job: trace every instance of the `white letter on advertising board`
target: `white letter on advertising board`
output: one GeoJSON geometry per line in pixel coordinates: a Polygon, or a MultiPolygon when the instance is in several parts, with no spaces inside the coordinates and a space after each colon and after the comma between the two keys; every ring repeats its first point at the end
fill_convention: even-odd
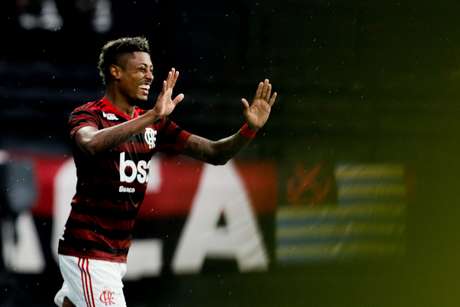
{"type": "Polygon", "coordinates": [[[176,273],[192,273],[199,272],[206,258],[235,259],[241,271],[265,270],[268,265],[268,260],[264,245],[243,183],[233,164],[230,162],[223,166],[217,166],[205,165],[197,193],[194,199],[191,212],[186,223],[173,259],[173,268],[176,273]],[[219,226],[218,221],[221,215],[225,216],[226,226],[219,226]]]}

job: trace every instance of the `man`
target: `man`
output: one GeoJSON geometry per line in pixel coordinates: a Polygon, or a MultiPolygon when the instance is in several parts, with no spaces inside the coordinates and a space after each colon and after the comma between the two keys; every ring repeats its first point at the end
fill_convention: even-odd
{"type": "Polygon", "coordinates": [[[55,301],[58,306],[126,306],[122,288],[122,278],[126,271],[126,261],[136,215],[145,193],[151,156],[160,150],[181,153],[211,164],[224,164],[251,140],[268,119],[271,108],[275,102],[277,94],[273,92],[268,80],[259,83],[255,96],[251,104],[246,99],[242,99],[243,111],[246,122],[238,132],[226,138],[214,141],[195,135],[183,130],[167,117],[184,98],[183,94],[172,97],[173,89],[180,73],[173,68],[169,72],[154,107],[146,112],[135,105],[147,99],[153,78],[153,67],[149,53],[148,40],[140,37],[118,39],[107,43],[102,49],[99,62],[100,73],[106,86],[105,96],[100,100],[87,103],[75,109],[70,116],[69,123],[78,180],[76,193],[72,200],[72,207],[63,236],[59,243],[59,265],[64,281],[62,288],[56,295],[55,301]]]}

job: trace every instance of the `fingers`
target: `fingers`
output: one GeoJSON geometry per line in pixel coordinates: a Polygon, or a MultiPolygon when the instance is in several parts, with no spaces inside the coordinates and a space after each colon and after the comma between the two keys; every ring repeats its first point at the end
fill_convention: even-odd
{"type": "Polygon", "coordinates": [[[175,68],[172,68],[172,74],[171,87],[172,89],[175,85],[179,76],[179,71],[176,71],[175,68]]]}
{"type": "Polygon", "coordinates": [[[257,91],[256,89],[255,99],[262,99],[270,103],[272,88],[272,86],[269,80],[270,79],[265,79],[264,81],[259,83],[258,86],[257,91]]]}
{"type": "Polygon", "coordinates": [[[258,85],[258,87],[256,91],[255,97],[253,98],[257,99],[261,98],[263,86],[263,82],[260,82],[258,85]]]}
{"type": "Polygon", "coordinates": [[[173,101],[174,105],[176,105],[181,102],[184,98],[184,94],[180,93],[182,94],[177,95],[174,99],[173,101]]]}
{"type": "Polygon", "coordinates": [[[265,97],[265,101],[266,99],[267,103],[270,99],[272,88],[272,86],[269,82],[267,88],[267,89],[265,97]]]}
{"type": "Polygon", "coordinates": [[[270,84],[268,79],[265,79],[263,83],[262,89],[261,96],[260,98],[266,100],[268,102],[270,96],[271,88],[271,84],[270,84]]]}
{"type": "Polygon", "coordinates": [[[170,88],[172,89],[175,85],[177,81],[179,75],[179,71],[176,71],[175,68],[172,68],[168,73],[166,80],[166,88],[170,88]]]}
{"type": "Polygon", "coordinates": [[[248,101],[244,98],[242,98],[241,101],[245,110],[249,109],[250,106],[249,105],[248,101]]]}
{"type": "Polygon", "coordinates": [[[271,98],[268,100],[270,107],[273,106],[276,100],[277,96],[277,92],[274,92],[271,98]]]}

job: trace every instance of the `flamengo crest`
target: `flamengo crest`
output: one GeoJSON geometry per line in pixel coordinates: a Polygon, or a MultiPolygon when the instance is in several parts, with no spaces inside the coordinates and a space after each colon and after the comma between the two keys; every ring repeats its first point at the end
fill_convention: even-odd
{"type": "Polygon", "coordinates": [[[106,289],[102,291],[99,298],[102,303],[106,306],[108,306],[116,304],[114,300],[114,292],[107,289],[106,289]]]}
{"type": "Polygon", "coordinates": [[[145,131],[144,136],[145,140],[149,147],[149,149],[153,149],[155,147],[156,137],[157,131],[151,128],[146,128],[145,131]]]}

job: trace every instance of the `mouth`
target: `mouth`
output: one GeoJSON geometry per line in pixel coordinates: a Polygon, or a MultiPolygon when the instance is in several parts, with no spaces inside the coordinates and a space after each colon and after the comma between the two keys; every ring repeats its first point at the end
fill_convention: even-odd
{"type": "Polygon", "coordinates": [[[139,87],[139,88],[141,91],[143,95],[147,95],[149,94],[150,86],[149,84],[145,84],[140,86],[139,87]]]}

